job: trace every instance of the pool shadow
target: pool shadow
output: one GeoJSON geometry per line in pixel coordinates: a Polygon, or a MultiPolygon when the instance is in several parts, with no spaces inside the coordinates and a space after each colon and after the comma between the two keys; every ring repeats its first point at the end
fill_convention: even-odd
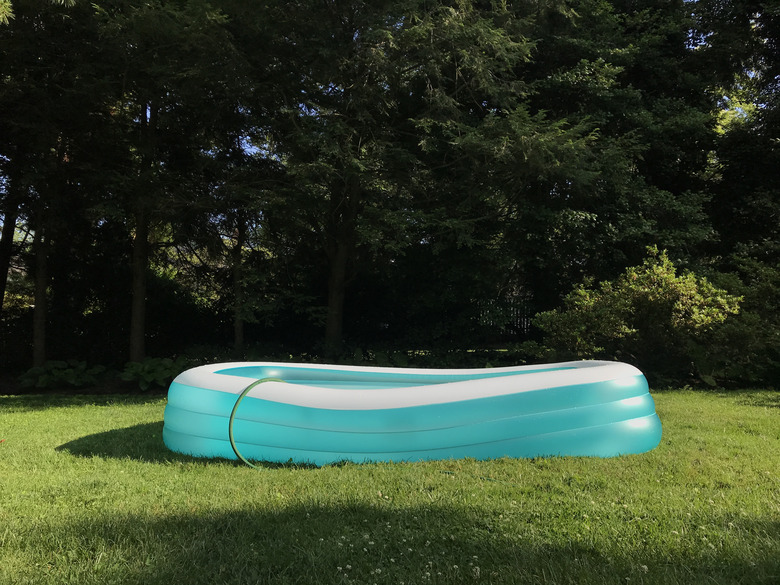
{"type": "Polygon", "coordinates": [[[175,461],[184,462],[200,462],[204,464],[217,461],[236,465],[243,465],[238,461],[221,458],[199,458],[171,451],[165,445],[162,437],[163,421],[144,423],[129,427],[92,434],[70,441],[56,448],[57,451],[63,451],[79,457],[97,457],[117,459],[127,459],[149,463],[167,463],[175,461]]]}
{"type": "Polygon", "coordinates": [[[182,458],[192,460],[193,458],[179,455],[167,449],[162,440],[163,421],[139,424],[129,427],[107,431],[89,435],[76,439],[57,447],[57,451],[65,451],[73,455],[83,457],[97,457],[138,460],[148,462],[164,462],[182,458]]]}
{"type": "MultiPolygon", "coordinates": [[[[187,462],[199,462],[206,464],[219,462],[239,466],[245,465],[237,460],[222,458],[199,458],[171,451],[165,446],[162,436],[164,421],[158,421],[89,435],[70,441],[56,448],[57,451],[63,451],[79,457],[98,457],[120,459],[128,459],[150,463],[166,463],[174,461],[187,462]]],[[[271,469],[281,468],[312,469],[316,466],[287,463],[263,462],[253,462],[254,466],[271,469]]]]}

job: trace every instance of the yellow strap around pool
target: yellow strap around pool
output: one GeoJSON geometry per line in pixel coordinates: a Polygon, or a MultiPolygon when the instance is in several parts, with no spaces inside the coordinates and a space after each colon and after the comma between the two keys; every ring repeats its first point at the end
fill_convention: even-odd
{"type": "Polygon", "coordinates": [[[228,432],[230,444],[235,454],[242,462],[251,467],[257,469],[261,469],[249,461],[241,454],[236,445],[233,434],[233,427],[234,419],[240,403],[247,394],[255,387],[263,383],[272,381],[277,382],[287,382],[279,378],[268,377],[253,382],[244,389],[239,396],[230,414],[228,432]]]}

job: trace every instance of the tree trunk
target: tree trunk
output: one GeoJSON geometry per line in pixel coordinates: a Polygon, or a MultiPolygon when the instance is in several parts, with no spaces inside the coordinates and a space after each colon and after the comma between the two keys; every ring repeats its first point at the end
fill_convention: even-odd
{"type": "Polygon", "coordinates": [[[350,176],[343,187],[342,197],[331,199],[330,219],[326,247],[329,263],[328,296],[324,354],[327,360],[332,361],[338,359],[343,350],[344,311],[349,265],[353,259],[356,237],[356,221],[358,213],[357,204],[359,200],[360,183],[356,176],[350,176]]]}
{"type": "Polygon", "coordinates": [[[148,213],[142,203],[135,214],[135,234],[133,242],[131,271],[132,269],[132,281],[131,288],[132,296],[131,307],[130,340],[129,361],[134,362],[141,362],[145,356],[146,297],[147,293],[147,277],[149,250],[149,222],[148,213]]]}
{"type": "Polygon", "coordinates": [[[148,191],[139,195],[135,205],[135,233],[133,241],[131,264],[132,281],[131,286],[131,306],[129,352],[129,361],[134,362],[141,362],[146,356],[145,339],[146,327],[147,278],[149,258],[150,207],[147,202],[148,192],[154,192],[155,187],[153,167],[156,155],[156,130],[158,110],[152,102],[143,104],[140,118],[142,137],[142,153],[141,176],[147,173],[151,182],[143,187],[148,191]]]}
{"type": "Polygon", "coordinates": [[[332,254],[330,254],[330,271],[328,285],[328,301],[325,340],[325,358],[330,361],[336,360],[341,354],[343,347],[343,332],[344,312],[347,278],[347,269],[350,253],[350,247],[342,242],[336,242],[333,247],[332,254]]]}
{"type": "Polygon", "coordinates": [[[243,354],[244,346],[245,342],[244,331],[245,320],[243,315],[244,311],[244,303],[242,253],[245,240],[246,226],[242,218],[239,217],[237,221],[236,241],[232,251],[234,306],[233,324],[234,334],[234,348],[237,354],[243,354]]]}
{"type": "Polygon", "coordinates": [[[40,225],[36,230],[33,245],[35,256],[35,278],[33,324],[33,367],[40,367],[46,362],[46,356],[47,295],[48,281],[48,266],[49,238],[43,233],[43,229],[40,225]]]}
{"type": "Polygon", "coordinates": [[[11,259],[13,252],[13,242],[18,216],[18,210],[12,206],[12,208],[6,211],[3,221],[3,225],[2,234],[0,234],[0,315],[2,315],[4,298],[9,272],[11,259]]]}

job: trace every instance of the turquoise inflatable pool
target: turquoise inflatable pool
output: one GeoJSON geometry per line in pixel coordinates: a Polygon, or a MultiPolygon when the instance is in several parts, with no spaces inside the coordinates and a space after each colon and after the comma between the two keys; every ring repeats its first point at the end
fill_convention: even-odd
{"type": "Polygon", "coordinates": [[[269,363],[229,363],[197,367],[180,374],[170,385],[164,417],[163,440],[170,450],[199,457],[237,458],[233,444],[244,458],[258,461],[306,463],[320,465],[344,461],[409,461],[460,458],[490,459],[503,457],[576,456],[606,457],[645,452],[659,445],[662,428],[643,374],[632,366],[617,362],[581,361],[533,366],[460,370],[442,370],[269,363]],[[267,379],[247,392],[234,412],[234,408],[248,385],[267,379]]]}

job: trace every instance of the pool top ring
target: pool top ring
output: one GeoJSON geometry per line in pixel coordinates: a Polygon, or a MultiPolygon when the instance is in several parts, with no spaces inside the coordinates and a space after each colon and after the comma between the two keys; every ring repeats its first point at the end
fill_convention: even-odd
{"type": "Polygon", "coordinates": [[[175,451],[196,456],[236,458],[231,439],[246,458],[258,461],[309,463],[319,465],[344,461],[406,461],[471,457],[478,459],[564,455],[611,456],[649,451],[660,443],[661,426],[643,374],[631,365],[617,362],[581,361],[505,368],[461,369],[378,368],[369,367],[255,362],[216,364],[194,368],[179,375],[169,387],[163,435],[166,446],[175,451]],[[242,393],[250,384],[254,385],[243,398],[242,393]]]}

